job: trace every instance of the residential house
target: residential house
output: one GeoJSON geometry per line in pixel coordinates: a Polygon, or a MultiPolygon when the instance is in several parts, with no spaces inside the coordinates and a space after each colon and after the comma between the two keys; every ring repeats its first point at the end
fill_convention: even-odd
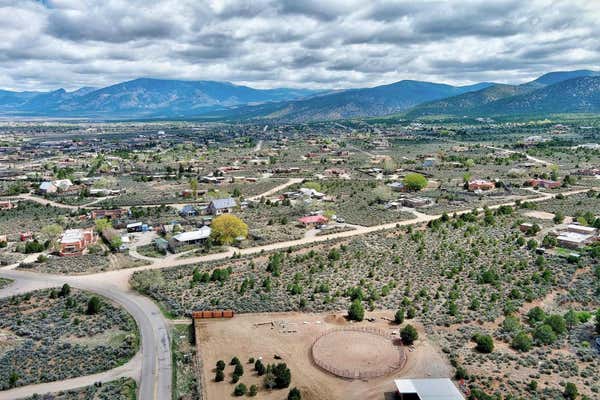
{"type": "Polygon", "coordinates": [[[205,226],[197,230],[186,232],[181,233],[174,236],[169,240],[169,249],[175,253],[179,247],[187,245],[198,244],[205,242],[210,236],[211,232],[211,227],[205,226]]]}
{"type": "Polygon", "coordinates": [[[7,210],[16,207],[16,206],[17,205],[9,200],[7,201],[0,201],[0,209],[7,210]]]}
{"type": "Polygon", "coordinates": [[[398,192],[402,192],[407,191],[403,182],[393,182],[386,185],[393,191],[398,192]]]}
{"type": "Polygon", "coordinates": [[[484,191],[491,190],[495,188],[495,183],[490,181],[480,179],[476,179],[468,182],[468,190],[471,191],[484,191]]]}
{"type": "Polygon", "coordinates": [[[127,215],[127,210],[123,209],[112,209],[108,210],[100,209],[90,211],[90,218],[95,220],[96,219],[106,218],[111,220],[120,219],[127,215]]]}
{"type": "Polygon", "coordinates": [[[207,213],[213,215],[219,215],[227,213],[231,213],[237,205],[236,200],[230,197],[231,198],[215,199],[210,202],[206,209],[207,213]]]}
{"type": "Polygon", "coordinates": [[[432,204],[432,200],[430,198],[422,197],[414,196],[416,197],[406,197],[401,199],[402,203],[405,207],[416,208],[424,207],[428,206],[432,204]]]}
{"type": "Polygon", "coordinates": [[[425,168],[431,168],[435,166],[436,164],[436,158],[432,157],[426,157],[422,163],[422,167],[425,168]]]}
{"type": "Polygon", "coordinates": [[[599,240],[598,233],[598,229],[576,224],[569,224],[566,229],[558,232],[557,241],[560,246],[574,249],[575,248],[579,248],[590,244],[599,240]]]}
{"type": "Polygon", "coordinates": [[[81,255],[89,245],[96,241],[96,237],[92,227],[87,229],[69,229],[64,232],[60,240],[60,247],[59,254],[62,256],[81,255]]]}
{"type": "Polygon", "coordinates": [[[550,189],[560,187],[561,183],[558,181],[549,180],[545,179],[532,179],[527,182],[528,186],[535,187],[540,187],[550,189]]]}
{"type": "Polygon", "coordinates": [[[44,181],[39,185],[38,189],[38,193],[43,195],[56,193],[58,189],[54,184],[53,182],[48,181],[44,181]]]}
{"type": "Polygon", "coordinates": [[[317,226],[322,225],[328,222],[328,218],[322,215],[312,215],[308,216],[305,216],[298,219],[298,222],[305,227],[317,226]]]}
{"type": "Polygon", "coordinates": [[[135,223],[130,223],[126,225],[127,232],[131,233],[136,232],[142,232],[143,228],[143,223],[141,222],[133,222],[135,223]]]}
{"type": "Polygon", "coordinates": [[[169,246],[169,242],[165,239],[161,237],[157,238],[155,238],[153,242],[155,247],[157,251],[164,253],[168,252],[169,246]]]}
{"type": "Polygon", "coordinates": [[[300,188],[299,191],[303,196],[311,198],[315,198],[319,199],[323,198],[326,194],[317,191],[317,190],[310,188],[300,188]]]}
{"type": "Polygon", "coordinates": [[[65,192],[69,190],[73,185],[73,184],[70,179],[60,179],[62,180],[57,180],[53,181],[54,187],[55,185],[59,192],[65,192]]]}
{"type": "Polygon", "coordinates": [[[20,241],[27,241],[33,239],[33,235],[32,232],[28,231],[26,232],[21,232],[20,235],[20,241]]]}
{"type": "Polygon", "coordinates": [[[519,226],[519,230],[524,233],[526,233],[530,231],[533,227],[533,224],[531,223],[521,223],[519,226]]]}
{"type": "Polygon", "coordinates": [[[198,211],[194,206],[190,205],[186,205],[179,211],[179,215],[183,217],[189,217],[198,215],[198,211]]]}

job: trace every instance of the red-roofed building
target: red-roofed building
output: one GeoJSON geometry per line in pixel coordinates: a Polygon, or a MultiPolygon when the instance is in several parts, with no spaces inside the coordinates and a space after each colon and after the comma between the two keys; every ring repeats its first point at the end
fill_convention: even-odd
{"type": "Polygon", "coordinates": [[[528,182],[531,187],[541,187],[551,189],[555,188],[560,187],[561,183],[558,181],[549,180],[543,179],[532,179],[528,182]]]}
{"type": "Polygon", "coordinates": [[[469,181],[468,185],[468,189],[471,191],[481,190],[483,191],[487,190],[491,190],[495,188],[495,186],[494,182],[489,181],[485,180],[478,179],[469,181]]]}
{"type": "Polygon", "coordinates": [[[312,216],[307,216],[299,218],[298,221],[301,224],[305,226],[314,226],[321,225],[327,223],[328,219],[328,218],[322,215],[316,215],[312,216]]]}

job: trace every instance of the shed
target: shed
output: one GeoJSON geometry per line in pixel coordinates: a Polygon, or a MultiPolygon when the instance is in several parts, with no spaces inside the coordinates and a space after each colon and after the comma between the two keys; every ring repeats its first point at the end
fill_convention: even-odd
{"type": "Polygon", "coordinates": [[[198,213],[197,209],[194,206],[190,205],[186,205],[184,206],[183,206],[179,213],[180,215],[184,217],[189,216],[196,216],[198,213]]]}
{"type": "Polygon", "coordinates": [[[157,250],[162,252],[166,252],[168,250],[169,246],[169,242],[165,239],[161,237],[154,239],[154,245],[157,250]]]}
{"type": "Polygon", "coordinates": [[[464,400],[464,397],[450,379],[446,378],[429,378],[427,379],[400,379],[394,380],[400,399],[405,400],[464,400]]]}
{"type": "Polygon", "coordinates": [[[135,223],[131,223],[127,224],[126,228],[128,232],[141,232],[142,230],[142,226],[143,226],[142,222],[133,222],[135,223]]]}

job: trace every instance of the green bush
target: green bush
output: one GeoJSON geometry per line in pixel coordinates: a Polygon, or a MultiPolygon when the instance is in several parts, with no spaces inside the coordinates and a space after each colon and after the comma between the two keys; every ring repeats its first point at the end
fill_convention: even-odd
{"type": "Polygon", "coordinates": [[[100,311],[101,305],[100,299],[96,296],[92,296],[88,301],[87,308],[87,313],[88,315],[92,315],[96,314],[100,311]]]}
{"type": "Polygon", "coordinates": [[[364,319],[364,307],[359,299],[357,299],[352,302],[348,311],[348,317],[350,320],[361,321],[364,319]]]}
{"type": "Polygon", "coordinates": [[[408,324],[401,330],[400,334],[402,341],[405,345],[412,345],[418,338],[418,333],[417,331],[412,325],[408,324]]]}
{"type": "Polygon", "coordinates": [[[494,344],[493,339],[490,335],[476,334],[473,338],[473,339],[476,343],[476,350],[482,353],[490,353],[492,352],[494,348],[494,344]]]}
{"type": "Polygon", "coordinates": [[[242,383],[241,383],[237,385],[234,390],[234,395],[239,397],[245,395],[247,392],[247,386],[242,383]]]}
{"type": "Polygon", "coordinates": [[[522,352],[526,352],[530,350],[533,344],[531,337],[525,332],[521,331],[514,337],[511,343],[511,347],[516,350],[522,352]]]}
{"type": "Polygon", "coordinates": [[[397,324],[402,324],[404,321],[405,313],[404,309],[398,309],[395,314],[394,321],[397,324]]]}
{"type": "Polygon", "coordinates": [[[301,394],[299,390],[295,387],[291,389],[289,393],[288,392],[287,400],[301,400],[301,394]]]}

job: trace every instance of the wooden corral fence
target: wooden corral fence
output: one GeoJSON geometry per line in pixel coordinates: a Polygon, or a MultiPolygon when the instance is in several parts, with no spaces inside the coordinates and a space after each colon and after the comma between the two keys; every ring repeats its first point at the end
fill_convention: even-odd
{"type": "Polygon", "coordinates": [[[348,379],[359,379],[364,380],[376,378],[390,374],[403,368],[406,363],[407,358],[403,346],[398,346],[398,357],[394,365],[389,366],[375,370],[365,371],[356,368],[348,369],[341,369],[334,366],[319,358],[315,353],[315,344],[323,337],[333,333],[346,332],[362,332],[380,336],[392,341],[395,339],[389,332],[381,329],[370,327],[347,327],[332,329],[324,332],[315,339],[311,347],[311,354],[313,362],[320,368],[336,376],[348,379]]]}
{"type": "Polygon", "coordinates": [[[213,310],[211,311],[192,311],[192,317],[194,320],[199,319],[223,318],[234,318],[234,310],[213,310]]]}

